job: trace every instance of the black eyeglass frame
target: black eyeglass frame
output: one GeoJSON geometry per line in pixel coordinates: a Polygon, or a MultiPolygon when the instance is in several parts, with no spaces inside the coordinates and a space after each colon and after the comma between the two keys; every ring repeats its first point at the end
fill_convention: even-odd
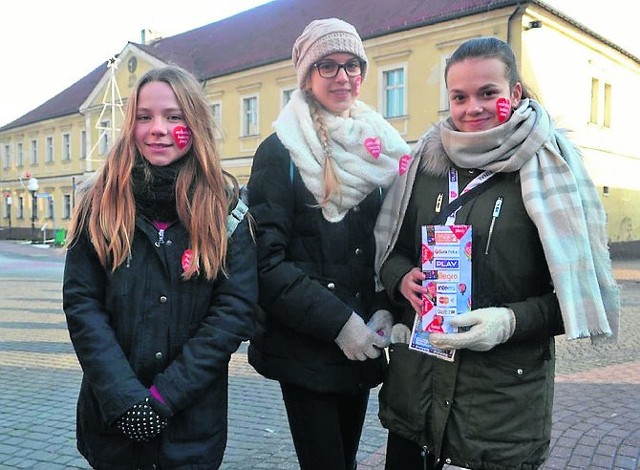
{"type": "Polygon", "coordinates": [[[320,61],[313,64],[313,67],[317,69],[320,77],[330,79],[336,77],[341,69],[343,69],[348,77],[353,77],[362,76],[366,69],[366,63],[365,61],[355,58],[349,60],[346,62],[341,64],[332,60],[320,61]],[[334,74],[330,76],[323,75],[319,66],[322,64],[334,64],[337,66],[334,74]],[[360,70],[358,74],[351,75],[347,69],[347,64],[350,64],[354,62],[358,62],[360,70]]]}

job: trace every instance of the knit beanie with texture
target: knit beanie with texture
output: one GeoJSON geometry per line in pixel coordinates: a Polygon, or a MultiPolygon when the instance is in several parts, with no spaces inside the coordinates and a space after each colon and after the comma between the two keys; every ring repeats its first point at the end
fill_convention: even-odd
{"type": "Polygon", "coordinates": [[[305,81],[313,65],[325,56],[336,53],[350,53],[356,56],[365,63],[362,73],[363,79],[365,73],[368,60],[360,37],[356,29],[351,24],[336,18],[327,18],[313,21],[307,25],[303,32],[295,41],[292,52],[292,60],[297,72],[298,87],[303,90],[305,81]]]}

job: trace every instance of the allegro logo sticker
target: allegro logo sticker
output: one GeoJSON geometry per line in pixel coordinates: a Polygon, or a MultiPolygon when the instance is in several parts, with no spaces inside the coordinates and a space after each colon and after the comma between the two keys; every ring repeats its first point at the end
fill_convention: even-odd
{"type": "Polygon", "coordinates": [[[442,270],[444,271],[438,271],[438,278],[437,276],[438,281],[454,282],[458,282],[460,279],[460,272],[458,271],[446,271],[442,270]]]}

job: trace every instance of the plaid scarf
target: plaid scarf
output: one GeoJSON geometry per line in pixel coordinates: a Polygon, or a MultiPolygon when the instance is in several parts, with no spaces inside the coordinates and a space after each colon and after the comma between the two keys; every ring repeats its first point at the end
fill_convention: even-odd
{"type": "Polygon", "coordinates": [[[613,276],[606,235],[606,215],[597,191],[582,162],[582,156],[564,135],[556,129],[546,111],[534,100],[525,99],[506,123],[486,131],[470,133],[456,131],[450,118],[435,125],[418,141],[411,154],[414,158],[406,175],[395,182],[386,198],[375,229],[376,243],[376,283],[378,289],[383,289],[378,276],[380,268],[395,244],[410,197],[416,175],[421,171],[436,175],[445,175],[452,163],[462,168],[473,168],[498,172],[519,171],[523,199],[527,212],[538,229],[548,265],[561,310],[567,339],[590,337],[595,344],[607,338],[616,340],[619,326],[620,302],[619,288],[613,276]]]}

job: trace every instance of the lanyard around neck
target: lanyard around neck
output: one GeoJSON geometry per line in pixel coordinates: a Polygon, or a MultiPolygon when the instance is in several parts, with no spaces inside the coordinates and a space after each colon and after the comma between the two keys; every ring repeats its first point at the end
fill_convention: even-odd
{"type": "MultiPolygon", "coordinates": [[[[458,177],[458,173],[455,168],[451,167],[449,171],[449,182],[448,187],[449,191],[448,196],[448,202],[450,203],[456,199],[461,195],[467,192],[485,182],[495,175],[495,173],[487,170],[476,177],[464,187],[461,193],[459,193],[458,177]]],[[[447,217],[446,225],[455,225],[455,217],[459,207],[447,217]]]]}

